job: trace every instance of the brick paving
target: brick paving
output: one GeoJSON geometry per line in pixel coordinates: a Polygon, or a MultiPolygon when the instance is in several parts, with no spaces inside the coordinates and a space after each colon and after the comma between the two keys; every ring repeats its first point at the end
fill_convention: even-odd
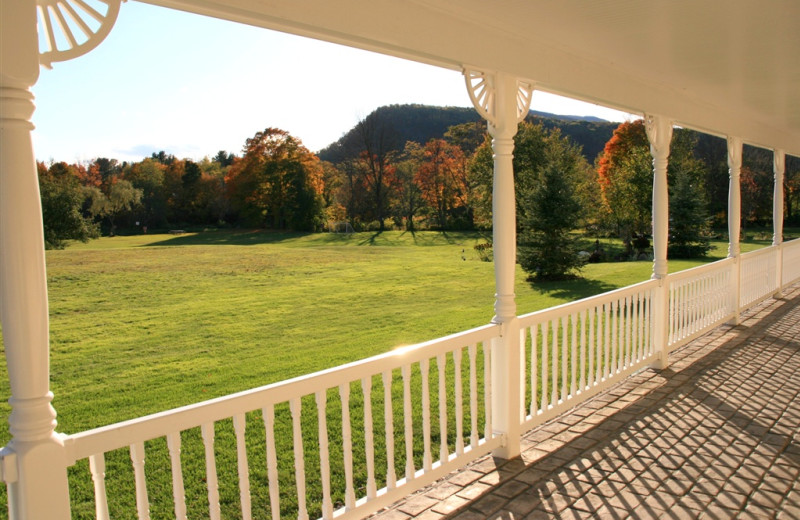
{"type": "Polygon", "coordinates": [[[722,326],[671,354],[669,368],[663,371],[645,370],[564,415],[528,432],[523,439],[521,457],[509,461],[488,456],[373,516],[374,520],[491,520],[656,518],[681,519],[800,519],[800,285],[795,285],[780,299],[770,299],[744,314],[739,326],[722,326]]]}

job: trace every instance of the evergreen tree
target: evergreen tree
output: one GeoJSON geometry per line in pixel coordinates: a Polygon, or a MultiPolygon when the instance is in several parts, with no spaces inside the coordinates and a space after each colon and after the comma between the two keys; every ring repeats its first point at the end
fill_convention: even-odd
{"type": "Polygon", "coordinates": [[[670,195],[670,232],[668,248],[668,256],[672,258],[692,258],[706,255],[711,248],[708,237],[709,231],[709,220],[704,202],[699,195],[700,191],[689,173],[684,171],[677,171],[670,195]]]}
{"type": "Polygon", "coordinates": [[[545,150],[545,163],[538,175],[537,182],[532,185],[523,200],[524,217],[521,222],[522,228],[518,241],[519,247],[518,260],[523,269],[535,280],[556,280],[569,278],[584,264],[578,255],[578,239],[570,234],[579,224],[581,216],[581,206],[575,191],[581,166],[585,164],[579,149],[571,145],[556,132],[549,140],[551,145],[545,150]]]}

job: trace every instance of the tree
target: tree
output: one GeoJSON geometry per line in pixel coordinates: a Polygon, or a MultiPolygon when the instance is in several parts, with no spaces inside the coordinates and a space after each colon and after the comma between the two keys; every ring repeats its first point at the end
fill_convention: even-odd
{"type": "Polygon", "coordinates": [[[668,256],[674,258],[692,258],[706,255],[711,249],[709,238],[709,219],[702,198],[698,196],[698,186],[693,183],[692,176],[689,172],[682,170],[677,173],[676,178],[670,192],[670,218],[668,256]]]}
{"type": "Polygon", "coordinates": [[[394,202],[394,213],[399,223],[405,222],[405,230],[415,231],[415,218],[423,207],[424,203],[420,187],[416,181],[416,174],[422,161],[423,150],[419,143],[409,141],[397,163],[392,189],[396,195],[394,202]]]}
{"type": "Polygon", "coordinates": [[[39,179],[45,247],[49,249],[62,249],[66,244],[66,240],[78,240],[85,242],[92,238],[97,238],[99,234],[98,226],[89,218],[83,215],[82,209],[86,199],[86,195],[80,183],[75,168],[62,162],[53,164],[48,170],[42,162],[37,164],[39,179]]]}
{"type": "Polygon", "coordinates": [[[381,111],[375,111],[364,119],[358,122],[355,128],[358,138],[356,142],[360,152],[358,156],[358,170],[363,177],[367,188],[371,194],[373,203],[374,218],[378,221],[379,231],[383,231],[385,227],[390,188],[394,171],[392,163],[395,154],[396,138],[394,130],[390,122],[381,111]]]}
{"type": "Polygon", "coordinates": [[[124,170],[123,177],[130,182],[136,188],[142,191],[141,208],[137,211],[138,219],[143,225],[154,227],[166,224],[168,205],[165,187],[165,174],[167,166],[151,158],[147,158],[124,170]]]}
{"type": "Polygon", "coordinates": [[[107,217],[109,221],[110,231],[110,235],[113,236],[116,229],[115,219],[124,213],[130,211],[141,202],[142,196],[142,190],[135,188],[130,181],[122,179],[116,179],[110,187],[107,195],[98,191],[92,195],[92,201],[90,210],[93,215],[100,217],[107,217]]]}
{"type": "Polygon", "coordinates": [[[581,219],[581,208],[575,188],[582,173],[582,168],[585,163],[580,150],[555,134],[548,141],[549,146],[545,150],[544,163],[537,173],[537,182],[530,187],[523,200],[524,216],[521,225],[522,229],[518,241],[518,259],[521,266],[535,280],[558,280],[568,278],[584,264],[579,256],[577,238],[571,235],[581,219]]]}
{"type": "Polygon", "coordinates": [[[598,161],[597,177],[607,222],[623,240],[627,244],[631,243],[634,235],[649,235],[651,231],[652,193],[652,159],[650,155],[649,143],[642,119],[630,122],[624,122],[619,125],[606,145],[598,161]]]}
{"type": "Polygon", "coordinates": [[[449,220],[457,210],[467,210],[467,200],[466,195],[467,189],[465,176],[462,170],[465,164],[461,150],[441,139],[432,139],[427,143],[422,151],[422,157],[415,176],[415,180],[421,192],[421,196],[431,208],[440,229],[447,229],[449,220]]]}
{"type": "Polygon", "coordinates": [[[235,210],[239,212],[240,218],[251,225],[268,226],[278,229],[286,229],[311,231],[320,227],[322,222],[322,212],[323,172],[319,160],[296,139],[287,132],[274,128],[268,128],[246,141],[243,157],[230,167],[226,181],[226,186],[235,210]]]}

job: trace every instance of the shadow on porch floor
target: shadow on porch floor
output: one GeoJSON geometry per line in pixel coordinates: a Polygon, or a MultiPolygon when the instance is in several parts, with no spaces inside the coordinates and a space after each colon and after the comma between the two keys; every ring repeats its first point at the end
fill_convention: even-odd
{"type": "Polygon", "coordinates": [[[671,354],[669,368],[663,372],[647,369],[566,414],[529,432],[524,436],[522,457],[509,461],[486,457],[373,516],[373,520],[454,520],[574,518],[757,518],[800,519],[800,285],[795,285],[780,299],[769,299],[743,315],[740,326],[722,326],[671,354]]]}

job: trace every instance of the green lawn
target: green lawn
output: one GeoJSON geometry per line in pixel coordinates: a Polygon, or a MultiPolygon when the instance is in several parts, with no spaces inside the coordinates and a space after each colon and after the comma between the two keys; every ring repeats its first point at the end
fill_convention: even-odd
{"type": "MultiPolygon", "coordinates": [[[[51,335],[51,385],[61,433],[73,433],[282,380],[384,352],[400,345],[415,343],[486,324],[493,316],[494,264],[480,261],[472,246],[487,239],[477,233],[393,232],[346,235],[216,231],[176,236],[158,235],[106,238],[47,253],[51,335]]],[[[519,269],[516,289],[519,315],[648,279],[653,265],[642,261],[586,265],[581,279],[568,282],[531,285],[519,269]]],[[[0,379],[0,446],[9,440],[7,425],[9,386],[5,372],[0,379]]],[[[675,261],[670,264],[672,272],[699,264],[695,261],[675,261]]],[[[743,242],[743,252],[767,245],[768,241],[743,242]]],[[[726,245],[719,242],[709,261],[724,257],[726,245]]],[[[0,357],[1,372],[5,371],[5,357],[0,357]]]]}

